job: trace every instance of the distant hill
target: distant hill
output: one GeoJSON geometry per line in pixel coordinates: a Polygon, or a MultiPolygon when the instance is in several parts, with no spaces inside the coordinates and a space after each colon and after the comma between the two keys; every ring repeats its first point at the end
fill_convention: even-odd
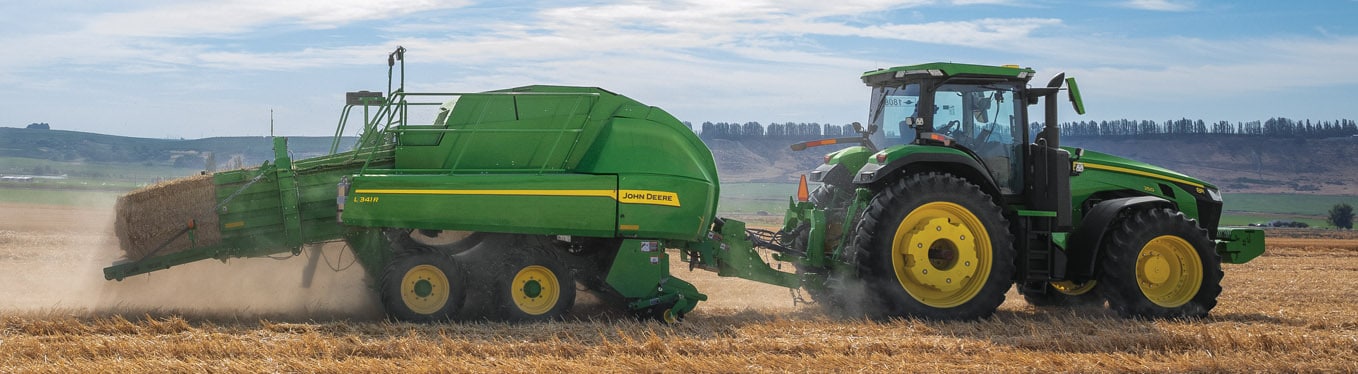
{"type": "MultiPolygon", "coordinates": [[[[1168,168],[1202,179],[1232,193],[1256,192],[1261,193],[1305,193],[1339,195],[1358,195],[1358,137],[1343,137],[1322,139],[1270,138],[1261,136],[1200,135],[1175,138],[1169,136],[1159,139],[1134,139],[1127,137],[1069,137],[1064,139],[1064,144],[1129,158],[1168,168]]],[[[750,140],[740,141],[709,139],[708,144],[716,157],[722,182],[795,182],[799,174],[808,172],[821,163],[823,155],[837,148],[822,147],[794,153],[787,147],[795,140],[750,140]]]]}
{"type": "MultiPolygon", "coordinates": [[[[1194,136],[1141,139],[1122,137],[1068,137],[1064,139],[1066,145],[1104,152],[1158,165],[1200,178],[1220,186],[1225,192],[1302,193],[1358,196],[1358,137],[1311,139],[1224,135],[1199,135],[1194,136]]],[[[0,127],[0,157],[20,157],[74,162],[129,163],[156,165],[180,165],[186,168],[202,169],[207,154],[212,153],[219,165],[225,166],[234,157],[247,167],[272,159],[272,145],[268,137],[226,137],[183,140],[138,138],[69,131],[8,128],[0,127]]],[[[824,154],[837,148],[825,146],[795,153],[788,147],[798,139],[762,139],[754,140],[705,139],[713,153],[723,182],[762,182],[791,183],[821,163],[824,154]]],[[[331,137],[289,137],[290,149],[296,159],[318,156],[329,152],[331,137]]],[[[346,137],[340,149],[347,149],[356,140],[346,137]]]]}
{"type": "MultiPolygon", "coordinates": [[[[181,167],[203,169],[208,154],[213,154],[218,165],[225,165],[234,159],[247,166],[258,164],[273,158],[272,143],[269,137],[221,137],[186,140],[138,138],[72,131],[14,128],[0,127],[0,157],[19,157],[71,162],[112,163],[132,163],[154,165],[177,165],[181,167]]],[[[327,154],[331,145],[332,137],[289,137],[289,149],[297,159],[327,154]]],[[[355,140],[347,137],[341,149],[349,147],[355,140]]]]}
{"type": "Polygon", "coordinates": [[[1200,135],[1181,137],[1166,137],[1159,139],[1125,139],[1117,137],[1069,138],[1064,140],[1067,145],[1095,150],[1154,164],[1194,176],[1219,186],[1226,192],[1293,193],[1307,193],[1337,195],[1358,195],[1358,138],[1353,136],[1315,139],[1230,135],[1200,135]]]}

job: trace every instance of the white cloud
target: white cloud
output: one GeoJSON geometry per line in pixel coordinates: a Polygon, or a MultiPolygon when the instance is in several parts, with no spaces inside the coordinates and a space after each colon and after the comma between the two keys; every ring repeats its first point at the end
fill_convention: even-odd
{"type": "Polygon", "coordinates": [[[340,0],[298,0],[294,1],[248,0],[216,1],[210,0],[155,7],[133,11],[102,14],[92,18],[83,32],[98,34],[160,38],[228,35],[251,31],[262,26],[277,24],[293,24],[307,28],[332,28],[359,21],[381,19],[430,10],[463,7],[468,1],[404,0],[398,1],[340,0]]]}
{"type": "MultiPolygon", "coordinates": [[[[82,91],[78,74],[156,82],[152,90],[189,94],[196,91],[220,93],[271,80],[288,81],[289,85],[251,88],[304,96],[313,105],[292,113],[328,113],[336,93],[292,83],[305,78],[327,84],[357,70],[380,71],[381,58],[398,44],[409,48],[413,90],[474,91],[537,83],[602,86],[664,108],[687,120],[832,121],[861,120],[864,90],[856,74],[877,67],[937,60],[1033,65],[1046,77],[1063,69],[1079,77],[1090,101],[1142,102],[1169,97],[1265,96],[1278,89],[1358,84],[1358,78],[1332,73],[1346,70],[1345,62],[1358,60],[1358,39],[1331,36],[1276,38],[1241,36],[1223,40],[1196,36],[1144,37],[1082,24],[1080,19],[938,17],[947,7],[980,5],[1027,6],[1007,0],[820,1],[722,0],[591,2],[581,4],[489,5],[467,6],[466,2],[409,1],[399,3],[362,0],[277,2],[259,0],[180,2],[66,18],[70,32],[0,34],[0,44],[18,52],[0,60],[0,81],[17,87],[56,93],[82,91]],[[261,34],[297,38],[295,32],[337,28],[338,38],[304,48],[269,43],[261,34]],[[242,83],[237,76],[258,77],[242,83]]],[[[1163,11],[1193,10],[1192,2],[1130,1],[1125,7],[1163,11]]],[[[237,98],[233,107],[246,107],[255,99],[237,98]]],[[[378,73],[359,81],[384,83],[378,73]]],[[[1191,105],[1182,99],[1156,105],[1191,105]]],[[[184,100],[205,106],[209,99],[184,100]]]]}
{"type": "Polygon", "coordinates": [[[1195,5],[1191,2],[1187,1],[1155,0],[1130,0],[1121,4],[1125,7],[1135,9],[1155,11],[1180,12],[1194,9],[1195,5]]]}
{"type": "Polygon", "coordinates": [[[0,35],[0,43],[9,49],[35,52],[18,54],[0,60],[0,69],[10,70],[55,65],[96,66],[107,71],[129,73],[141,73],[176,70],[189,66],[222,67],[233,69],[277,69],[315,66],[344,58],[344,53],[320,58],[315,50],[278,53],[287,57],[311,57],[298,59],[271,59],[248,56],[252,52],[222,52],[223,47],[230,44],[184,39],[198,37],[214,37],[229,41],[243,34],[278,25],[314,29],[333,28],[360,21],[390,18],[417,12],[466,6],[466,1],[407,0],[403,1],[329,0],[285,1],[258,0],[237,0],[233,1],[201,1],[148,7],[143,9],[92,14],[71,14],[67,17],[84,20],[77,26],[59,32],[17,35],[0,35]],[[234,58],[264,63],[222,64],[234,58]]]}

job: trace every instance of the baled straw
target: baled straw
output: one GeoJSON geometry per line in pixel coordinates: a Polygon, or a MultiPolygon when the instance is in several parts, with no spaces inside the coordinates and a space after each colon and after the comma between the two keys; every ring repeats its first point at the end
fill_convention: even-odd
{"type": "Polygon", "coordinates": [[[211,175],[199,175],[162,182],[132,191],[117,199],[114,227],[122,249],[129,260],[139,260],[153,253],[157,256],[173,253],[187,249],[194,245],[187,233],[176,238],[176,234],[188,227],[190,221],[195,221],[197,229],[194,233],[197,247],[219,244],[221,239],[218,217],[214,210],[216,205],[215,186],[211,175]],[[163,249],[155,250],[167,241],[171,241],[163,249]]]}

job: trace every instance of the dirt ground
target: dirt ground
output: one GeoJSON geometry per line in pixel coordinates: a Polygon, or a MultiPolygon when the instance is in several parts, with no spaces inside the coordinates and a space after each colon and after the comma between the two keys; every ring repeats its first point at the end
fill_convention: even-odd
{"type": "Polygon", "coordinates": [[[1358,371],[1358,240],[1349,233],[1312,233],[1303,238],[1270,237],[1268,253],[1248,264],[1223,266],[1226,273],[1218,306],[1206,321],[1140,321],[1117,318],[1105,309],[1034,308],[1012,290],[994,318],[979,322],[873,321],[829,319],[814,305],[795,305],[788,289],[720,277],[675,263],[672,271],[712,297],[676,327],[638,323],[585,296],[569,321],[521,326],[491,323],[417,325],[386,322],[360,268],[340,244],[292,257],[198,262],[117,282],[103,280],[101,269],[120,257],[108,211],[42,205],[0,204],[0,372],[25,371],[362,371],[447,370],[457,372],[589,371],[622,372],[693,371],[703,372],[872,371],[1236,372],[1243,371],[1358,371]],[[320,256],[320,269],[307,288],[301,275],[309,256],[320,256]]]}

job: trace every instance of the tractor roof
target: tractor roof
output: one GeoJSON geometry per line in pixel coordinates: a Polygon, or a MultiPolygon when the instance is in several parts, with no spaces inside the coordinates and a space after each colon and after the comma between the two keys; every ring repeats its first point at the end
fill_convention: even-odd
{"type": "Polygon", "coordinates": [[[939,62],[894,67],[890,68],[874,70],[863,73],[862,78],[865,83],[869,84],[901,78],[912,75],[927,75],[939,77],[966,76],[1012,78],[1026,81],[1034,75],[1035,71],[1030,68],[1021,68],[1016,65],[996,66],[939,62]]]}

